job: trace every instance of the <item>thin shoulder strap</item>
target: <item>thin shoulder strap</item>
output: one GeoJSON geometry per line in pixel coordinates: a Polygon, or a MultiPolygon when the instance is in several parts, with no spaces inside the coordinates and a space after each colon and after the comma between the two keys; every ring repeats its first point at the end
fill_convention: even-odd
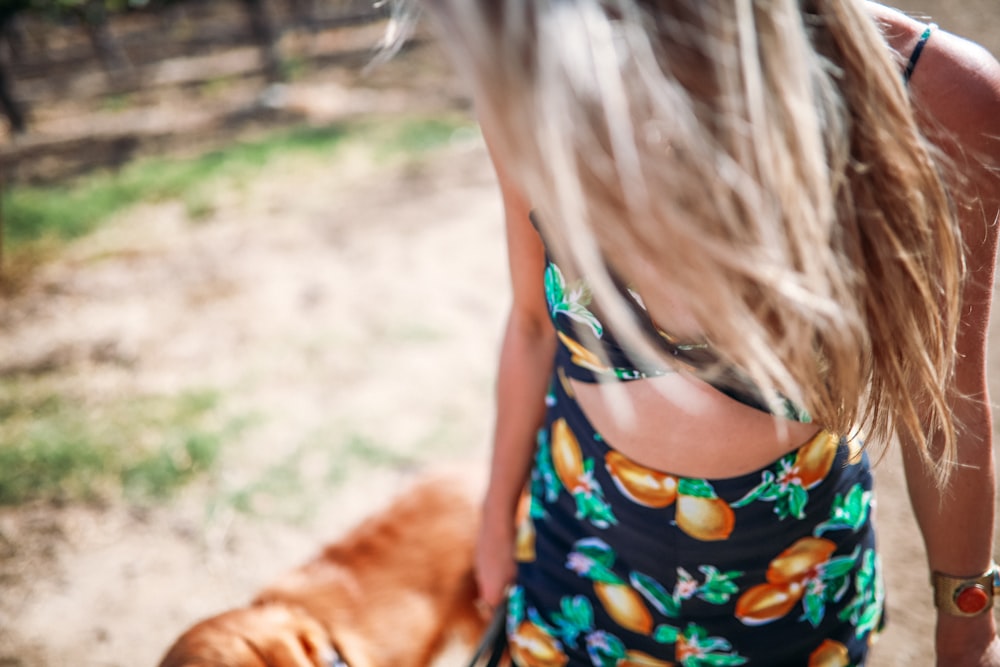
{"type": "Polygon", "coordinates": [[[903,75],[904,82],[908,83],[913,73],[924,48],[934,30],[938,28],[937,24],[931,23],[926,26],[912,52],[909,59],[903,75]]]}

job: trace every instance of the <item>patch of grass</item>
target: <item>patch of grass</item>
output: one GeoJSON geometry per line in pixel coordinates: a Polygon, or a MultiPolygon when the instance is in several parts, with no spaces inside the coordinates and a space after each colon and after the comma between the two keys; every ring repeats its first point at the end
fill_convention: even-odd
{"type": "Polygon", "coordinates": [[[341,124],[318,128],[304,127],[277,133],[256,141],[243,142],[190,159],[153,159],[136,162],[114,173],[98,173],[68,184],[10,188],[1,201],[6,245],[14,251],[21,245],[47,238],[69,240],[85,235],[122,210],[143,201],[185,200],[195,217],[212,208],[207,193],[223,179],[237,179],[249,177],[277,156],[290,152],[330,152],[349,135],[349,126],[341,124]]]}
{"type": "Polygon", "coordinates": [[[102,109],[114,112],[122,111],[127,108],[128,108],[131,103],[131,96],[126,93],[119,93],[110,95],[104,98],[101,103],[102,109]]]}
{"type": "Polygon", "coordinates": [[[420,119],[411,119],[387,127],[388,132],[386,137],[376,144],[378,157],[391,157],[399,155],[416,156],[449,145],[457,139],[466,138],[473,126],[467,118],[455,115],[420,119]]]}
{"type": "Polygon", "coordinates": [[[348,479],[353,469],[357,466],[364,468],[378,468],[403,469],[415,466],[419,463],[415,457],[399,453],[363,434],[350,433],[339,446],[334,448],[328,460],[325,481],[328,485],[336,486],[348,479]]]}
{"type": "Polygon", "coordinates": [[[240,513],[253,516],[278,516],[291,521],[301,520],[308,512],[312,504],[301,499],[307,494],[302,472],[305,450],[300,448],[277,463],[265,469],[251,481],[224,493],[215,500],[210,508],[210,513],[214,514],[222,507],[226,506],[240,513]]]}
{"type": "Polygon", "coordinates": [[[400,453],[364,434],[351,431],[343,435],[326,432],[314,434],[279,461],[254,474],[252,478],[219,492],[209,505],[209,515],[215,515],[224,509],[255,517],[279,518],[284,521],[299,522],[310,517],[324,495],[347,480],[359,470],[388,469],[400,470],[418,466],[420,461],[415,457],[400,453]]]}
{"type": "Polygon", "coordinates": [[[214,392],[190,392],[175,396],[140,397],[88,408],[66,397],[7,380],[0,387],[0,505],[15,505],[34,500],[90,501],[123,495],[135,501],[164,499],[191,480],[212,468],[223,446],[244,425],[238,422],[217,423],[218,397],[214,392]]]}
{"type": "Polygon", "coordinates": [[[237,82],[237,78],[232,76],[217,76],[204,81],[197,86],[198,93],[207,98],[220,98],[229,92],[237,82]]]}
{"type": "Polygon", "coordinates": [[[467,136],[473,126],[465,116],[453,116],[400,120],[368,120],[317,127],[304,126],[275,132],[258,140],[241,142],[189,159],[148,159],[135,162],[115,172],[102,172],[64,184],[44,186],[16,186],[4,193],[0,203],[4,223],[5,247],[11,251],[45,240],[68,241],[88,234],[113,216],[138,203],[149,201],[182,200],[192,220],[200,220],[212,215],[215,206],[211,192],[221,182],[244,182],[252,178],[260,169],[280,156],[293,153],[332,154],[347,140],[373,145],[377,157],[416,156],[448,144],[458,136],[467,136]]]}
{"type": "Polygon", "coordinates": [[[287,81],[292,81],[299,80],[309,72],[309,61],[305,58],[301,56],[286,56],[281,63],[281,71],[287,81]]]}
{"type": "Polygon", "coordinates": [[[353,463],[359,463],[369,467],[405,468],[415,464],[415,460],[411,457],[400,454],[385,446],[379,444],[368,437],[361,435],[352,435],[345,444],[343,456],[353,463]]]}

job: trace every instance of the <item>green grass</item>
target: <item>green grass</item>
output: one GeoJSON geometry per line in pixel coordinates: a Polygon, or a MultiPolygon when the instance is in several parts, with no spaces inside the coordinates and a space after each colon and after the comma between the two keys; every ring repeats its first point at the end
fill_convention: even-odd
{"type": "MultiPolygon", "coordinates": [[[[37,500],[76,502],[124,497],[137,501],[166,498],[217,464],[222,449],[246,423],[219,423],[219,397],[209,392],[85,401],[47,387],[37,378],[0,378],[0,505],[14,505],[37,500]]],[[[175,200],[183,202],[192,221],[210,216],[215,207],[214,188],[225,182],[250,183],[266,167],[285,155],[321,155],[323,169],[331,168],[330,159],[348,140],[369,146],[377,159],[413,158],[451,142],[454,137],[474,130],[468,119],[459,117],[355,122],[316,128],[303,127],[276,132],[262,139],[239,143],[189,159],[153,159],[134,163],[115,173],[101,173],[63,185],[40,187],[15,187],[3,193],[4,249],[15,258],[28,256],[41,247],[57,251],[60,244],[87,234],[130,206],[146,201],[175,200]]],[[[229,502],[240,511],[251,512],[258,502],[275,502],[299,482],[300,461],[294,456],[256,482],[234,492],[229,502]]],[[[406,466],[409,459],[360,436],[346,440],[335,461],[329,461],[329,481],[335,482],[348,466],[406,466]]]]}
{"type": "Polygon", "coordinates": [[[190,217],[195,220],[207,217],[214,209],[211,193],[222,182],[246,182],[279,157],[291,154],[333,155],[347,141],[358,141],[372,146],[377,157],[384,159],[404,155],[418,155],[448,143],[456,133],[471,128],[468,119],[457,117],[379,121],[369,120],[335,124],[322,127],[301,127],[277,131],[261,139],[235,143],[225,148],[187,159],[147,159],[130,164],[114,173],[102,172],[66,184],[36,187],[16,186],[5,192],[1,202],[6,249],[13,251],[39,241],[67,241],[86,235],[122,211],[141,202],[175,200],[183,201],[190,217]]]}
{"type": "Polygon", "coordinates": [[[468,122],[458,122],[455,118],[447,117],[426,119],[409,120],[390,127],[389,135],[377,145],[379,157],[387,158],[399,155],[419,155],[450,143],[457,133],[469,127],[468,122]]]}
{"type": "Polygon", "coordinates": [[[315,509],[330,490],[339,487],[353,475],[377,469],[401,470],[418,466],[421,462],[417,457],[396,451],[390,446],[354,430],[335,428],[308,438],[275,463],[253,474],[251,478],[238,484],[220,490],[209,505],[209,514],[214,515],[225,509],[256,517],[263,517],[296,523],[312,518],[315,509]]]}
{"type": "Polygon", "coordinates": [[[0,505],[16,505],[35,500],[64,502],[106,500],[124,496],[134,502],[163,499],[214,466],[224,445],[243,425],[235,421],[218,424],[218,396],[212,392],[189,392],[174,396],[151,396],[126,399],[88,407],[66,396],[38,389],[38,385],[7,381],[0,385],[0,505]]]}

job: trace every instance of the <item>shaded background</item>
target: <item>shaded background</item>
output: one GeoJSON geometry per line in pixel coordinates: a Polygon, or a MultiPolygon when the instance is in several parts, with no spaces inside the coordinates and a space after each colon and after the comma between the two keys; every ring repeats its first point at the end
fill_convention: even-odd
{"type": "MultiPolygon", "coordinates": [[[[23,111],[24,130],[5,129],[1,151],[4,238],[0,311],[0,667],[154,664],[172,639],[196,619],[246,602],[260,586],[378,507],[421,470],[446,463],[482,475],[487,455],[495,358],[508,294],[498,193],[465,96],[436,44],[424,33],[390,63],[368,69],[385,24],[366,2],[267,2],[268,25],[255,24],[247,1],[186,1],[109,15],[19,15],[17,36],[0,47],[11,90],[23,111]]],[[[879,532],[887,562],[891,622],[873,661],[876,666],[932,664],[932,617],[922,548],[893,454],[880,465],[879,532]]],[[[1000,13],[994,0],[922,1],[904,8],[1000,52],[1000,13]]]]}

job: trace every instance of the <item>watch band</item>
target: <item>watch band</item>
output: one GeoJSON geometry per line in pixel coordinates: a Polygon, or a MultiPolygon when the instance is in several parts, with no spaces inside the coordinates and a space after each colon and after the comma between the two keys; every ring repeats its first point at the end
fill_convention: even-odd
{"type": "Polygon", "coordinates": [[[994,562],[988,570],[979,576],[965,577],[957,577],[933,571],[931,578],[934,591],[934,600],[936,608],[952,616],[969,617],[981,615],[991,609],[996,591],[1000,590],[1000,571],[994,562]]]}

